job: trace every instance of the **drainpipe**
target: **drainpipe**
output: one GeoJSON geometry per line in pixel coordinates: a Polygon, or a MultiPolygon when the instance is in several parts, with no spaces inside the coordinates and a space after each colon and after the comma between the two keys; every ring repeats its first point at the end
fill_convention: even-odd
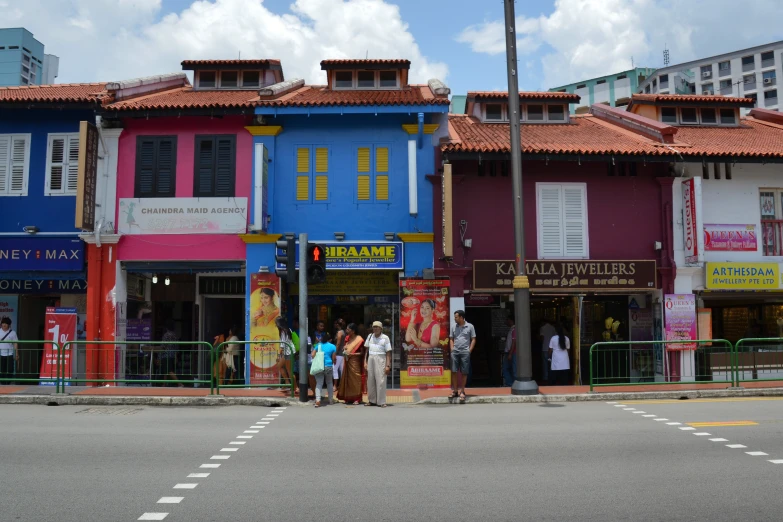
{"type": "Polygon", "coordinates": [[[418,125],[417,144],[419,149],[423,148],[423,143],[424,121],[424,113],[419,112],[418,115],[418,125]]]}

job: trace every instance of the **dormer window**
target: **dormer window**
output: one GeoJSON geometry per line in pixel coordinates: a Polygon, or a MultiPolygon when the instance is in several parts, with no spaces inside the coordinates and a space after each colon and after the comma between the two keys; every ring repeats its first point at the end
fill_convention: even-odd
{"type": "Polygon", "coordinates": [[[353,71],[334,71],[333,88],[338,89],[358,89],[363,90],[368,89],[389,89],[398,87],[398,76],[397,71],[379,70],[357,70],[353,71]]]}
{"type": "Polygon", "coordinates": [[[548,105],[548,121],[565,121],[565,106],[561,105],[548,105]]]}
{"type": "Polygon", "coordinates": [[[716,115],[716,109],[712,108],[674,107],[662,107],[660,110],[661,122],[669,124],[692,125],[736,125],[737,121],[736,109],[731,108],[719,109],[716,115]]]}
{"type": "Polygon", "coordinates": [[[720,109],[720,120],[721,124],[727,124],[732,125],[736,123],[735,109],[720,109]]]}
{"type": "Polygon", "coordinates": [[[702,108],[700,112],[701,120],[702,124],[717,124],[715,109],[707,108],[702,108]]]}
{"type": "Polygon", "coordinates": [[[260,87],[260,80],[261,76],[259,71],[243,71],[243,87],[260,87]]]}
{"type": "Polygon", "coordinates": [[[690,124],[694,125],[699,123],[697,112],[696,108],[681,108],[681,124],[690,124]]]}
{"type": "Polygon", "coordinates": [[[396,71],[379,71],[380,87],[385,88],[397,88],[397,75],[396,71]]]}
{"type": "Polygon", "coordinates": [[[212,71],[199,71],[199,79],[198,86],[201,88],[212,88],[216,87],[216,72],[212,71]]]}
{"type": "Polygon", "coordinates": [[[353,88],[353,71],[336,71],[334,78],[334,88],[353,88]]]}
{"type": "Polygon", "coordinates": [[[238,71],[222,71],[221,74],[220,88],[234,88],[238,87],[239,77],[238,71]]]}
{"type": "Polygon", "coordinates": [[[544,105],[527,105],[527,121],[544,121],[544,105]]]}
{"type": "Polygon", "coordinates": [[[661,118],[663,123],[671,123],[675,124],[678,122],[677,117],[677,112],[676,108],[665,107],[661,109],[661,118]]]}
{"type": "Polygon", "coordinates": [[[375,71],[357,71],[357,88],[375,88],[375,71]]]}
{"type": "MultiPolygon", "coordinates": [[[[567,120],[567,109],[565,104],[527,103],[520,104],[521,117],[521,121],[527,123],[565,123],[567,120]]],[[[508,107],[507,103],[501,103],[483,102],[478,104],[473,114],[478,117],[483,121],[489,123],[507,123],[509,119],[508,107]]]]}
{"type": "Polygon", "coordinates": [[[485,104],[485,120],[488,121],[497,121],[495,122],[507,121],[505,105],[501,104],[485,104]]]}

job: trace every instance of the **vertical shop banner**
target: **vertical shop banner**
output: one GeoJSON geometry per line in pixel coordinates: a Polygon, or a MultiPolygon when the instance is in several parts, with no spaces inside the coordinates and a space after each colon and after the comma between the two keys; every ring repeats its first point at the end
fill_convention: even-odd
{"type": "MultiPolygon", "coordinates": [[[[680,295],[666,294],[664,302],[665,340],[669,341],[684,340],[697,340],[697,328],[696,297],[692,294],[684,294],[680,295]]],[[[684,343],[680,344],[667,344],[666,349],[670,351],[685,350],[695,350],[697,347],[697,343],[684,343]]]]}
{"type": "Polygon", "coordinates": [[[11,320],[11,329],[18,329],[18,324],[17,320],[18,314],[18,305],[19,297],[16,295],[0,295],[0,319],[7,318],[11,320]]]}
{"type": "Polygon", "coordinates": [[[451,377],[448,353],[450,316],[449,295],[449,280],[400,279],[400,337],[402,346],[400,380],[401,388],[415,388],[419,386],[442,388],[449,387],[451,377]]]}
{"type": "Polygon", "coordinates": [[[264,343],[264,341],[280,341],[280,335],[274,320],[281,314],[280,291],[280,280],[275,274],[267,273],[251,274],[250,320],[250,340],[257,344],[249,344],[249,352],[246,359],[250,361],[250,374],[249,379],[251,384],[279,384],[279,370],[277,363],[280,347],[279,343],[264,343]]]}
{"type": "MultiPolygon", "coordinates": [[[[44,341],[51,341],[44,344],[43,355],[40,373],[40,385],[54,385],[58,374],[57,367],[58,362],[56,351],[51,342],[57,343],[62,349],[66,343],[76,340],[77,326],[77,308],[62,308],[46,307],[44,341]]],[[[63,351],[63,365],[62,376],[67,379],[71,377],[72,371],[72,356],[73,349],[70,347],[63,351]]]]}
{"type": "Polygon", "coordinates": [[[704,236],[703,232],[704,228],[702,216],[702,203],[701,178],[689,178],[682,183],[683,225],[685,258],[686,264],[696,264],[704,261],[704,236]]]}

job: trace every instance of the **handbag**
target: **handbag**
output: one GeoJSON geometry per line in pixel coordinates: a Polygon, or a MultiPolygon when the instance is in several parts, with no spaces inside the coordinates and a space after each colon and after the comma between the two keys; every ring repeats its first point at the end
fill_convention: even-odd
{"type": "Polygon", "coordinates": [[[315,375],[324,372],[324,353],[319,350],[313,358],[311,367],[310,372],[311,375],[315,375]]]}

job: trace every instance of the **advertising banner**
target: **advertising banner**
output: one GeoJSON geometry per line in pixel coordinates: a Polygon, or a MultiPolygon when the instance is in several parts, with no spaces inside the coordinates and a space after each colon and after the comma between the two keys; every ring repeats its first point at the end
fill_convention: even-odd
{"type": "Polygon", "coordinates": [[[695,264],[703,261],[704,241],[703,234],[699,231],[703,230],[702,212],[701,203],[702,198],[701,189],[701,178],[689,178],[682,182],[683,224],[685,259],[687,264],[695,264]]]}
{"type": "MultiPolygon", "coordinates": [[[[669,341],[682,340],[697,340],[697,332],[696,296],[692,294],[665,294],[664,303],[665,340],[669,341]]],[[[667,350],[671,351],[686,350],[695,350],[697,347],[697,343],[683,343],[681,344],[669,344],[665,345],[667,350]]]]}
{"type": "Polygon", "coordinates": [[[757,263],[707,262],[706,267],[706,288],[711,289],[740,290],[774,290],[781,289],[781,272],[779,263],[757,263]]]}
{"type": "MultiPolygon", "coordinates": [[[[342,241],[337,242],[331,241],[310,241],[324,246],[326,251],[326,266],[328,270],[404,270],[403,242],[363,241],[358,242],[342,241]]],[[[296,267],[299,268],[299,250],[297,241],[296,256],[296,267]]],[[[281,264],[276,264],[277,268],[282,268],[281,264]]],[[[278,255],[282,252],[278,250],[278,255]]]]}
{"type": "Polygon", "coordinates": [[[451,376],[448,351],[450,319],[449,292],[449,280],[400,279],[400,338],[402,342],[400,381],[401,388],[415,388],[421,386],[441,388],[449,387],[451,376]]]}
{"type": "Polygon", "coordinates": [[[82,271],[85,265],[84,244],[80,239],[52,238],[9,238],[0,240],[0,271],[82,271]]]}
{"type": "Polygon", "coordinates": [[[118,233],[123,234],[244,234],[247,230],[247,197],[221,198],[207,198],[120,198],[118,233]]]}
{"type": "MultiPolygon", "coordinates": [[[[275,274],[267,273],[253,273],[251,277],[250,322],[250,340],[255,342],[280,340],[279,332],[274,320],[281,314],[280,291],[280,280],[275,274]]],[[[250,361],[250,374],[249,379],[251,384],[279,384],[279,370],[276,365],[280,348],[279,344],[274,344],[255,344],[249,345],[249,352],[246,359],[250,361]]]]}
{"type": "Polygon", "coordinates": [[[17,321],[19,305],[19,298],[15,295],[0,295],[0,319],[7,318],[11,320],[12,324],[11,329],[18,329],[18,323],[17,321]]]}
{"type": "MultiPolygon", "coordinates": [[[[44,340],[55,342],[62,348],[66,342],[76,341],[77,325],[77,308],[62,308],[46,307],[44,340]]],[[[43,352],[43,358],[40,371],[41,385],[54,385],[57,377],[57,356],[53,345],[45,342],[43,352]]],[[[62,375],[66,379],[71,377],[72,367],[71,348],[63,352],[64,363],[62,375]]]]}
{"type": "Polygon", "coordinates": [[[758,250],[758,244],[756,231],[754,224],[742,225],[710,224],[704,224],[704,239],[705,251],[732,251],[755,252],[758,250]]]}

